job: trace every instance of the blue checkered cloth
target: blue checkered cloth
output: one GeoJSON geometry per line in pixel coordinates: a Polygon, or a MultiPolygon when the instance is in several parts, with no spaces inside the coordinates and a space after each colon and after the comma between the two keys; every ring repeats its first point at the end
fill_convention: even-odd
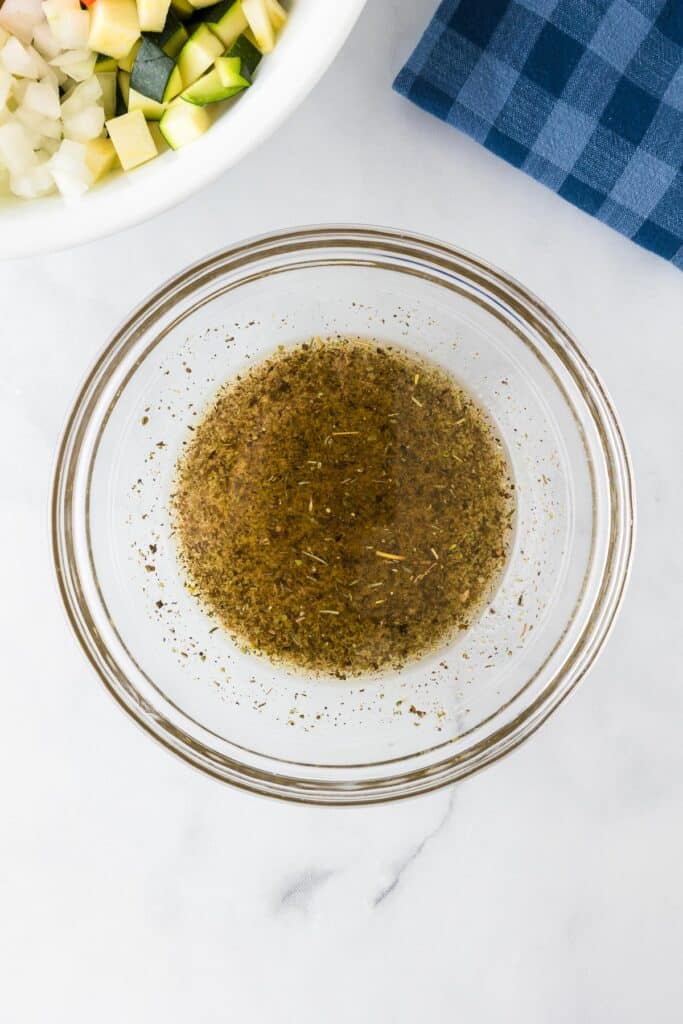
{"type": "Polygon", "coordinates": [[[444,0],[410,59],[397,78],[393,87],[424,109],[460,129],[567,200],[683,269],[683,0],[444,0]]]}

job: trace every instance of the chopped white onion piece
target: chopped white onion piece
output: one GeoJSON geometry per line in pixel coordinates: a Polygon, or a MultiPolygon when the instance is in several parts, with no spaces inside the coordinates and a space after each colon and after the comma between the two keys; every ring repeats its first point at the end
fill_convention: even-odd
{"type": "Polygon", "coordinates": [[[64,134],[66,138],[79,142],[87,142],[101,135],[104,125],[104,109],[100,106],[94,105],[78,113],[63,118],[64,134]]]}
{"type": "Polygon", "coordinates": [[[93,74],[97,56],[93,54],[91,59],[85,60],[81,62],[70,65],[67,73],[69,77],[76,81],[80,82],[88,78],[93,74]]]}
{"type": "Polygon", "coordinates": [[[45,117],[23,105],[17,108],[14,116],[28,131],[34,133],[37,137],[33,148],[39,148],[45,138],[61,140],[63,132],[61,120],[45,117]]]}
{"type": "Polygon", "coordinates": [[[27,133],[20,123],[15,121],[0,126],[0,162],[9,170],[10,174],[20,175],[25,173],[36,164],[36,158],[27,133]]]}
{"type": "Polygon", "coordinates": [[[80,143],[64,139],[61,144],[59,149],[51,159],[49,165],[56,185],[62,195],[66,198],[76,198],[83,194],[90,186],[92,182],[92,176],[85,161],[86,147],[80,143]]]}
{"type": "Polygon", "coordinates": [[[23,102],[25,106],[47,118],[58,119],[60,115],[60,104],[58,86],[45,80],[40,82],[30,82],[26,89],[23,102]]]}
{"type": "Polygon", "coordinates": [[[97,76],[93,75],[72,88],[63,100],[61,106],[62,116],[70,116],[83,110],[97,102],[102,97],[102,90],[101,85],[97,76]]]}
{"type": "Polygon", "coordinates": [[[54,139],[45,137],[42,141],[41,148],[36,154],[39,160],[48,160],[59,148],[61,144],[61,139],[54,139]]]}
{"type": "Polygon", "coordinates": [[[22,175],[10,175],[10,189],[17,196],[28,199],[37,198],[55,191],[55,182],[48,162],[43,162],[22,175]]]}
{"type": "Polygon", "coordinates": [[[96,59],[96,55],[90,50],[83,48],[74,49],[61,51],[56,57],[51,59],[49,63],[53,66],[67,69],[70,64],[82,62],[92,57],[96,59]]]}
{"type": "Polygon", "coordinates": [[[5,106],[12,90],[13,79],[11,75],[3,69],[0,69],[0,110],[2,110],[5,106]]]}
{"type": "Polygon", "coordinates": [[[32,47],[23,45],[17,38],[11,36],[0,51],[0,65],[11,74],[32,79],[39,79],[41,70],[41,60],[32,47]]]}
{"type": "Polygon", "coordinates": [[[62,13],[79,10],[81,5],[79,0],[42,0],[41,5],[44,10],[48,3],[53,9],[62,13]]]}
{"type": "Polygon", "coordinates": [[[80,8],[68,10],[62,9],[57,0],[47,0],[42,6],[53,35],[59,42],[64,49],[75,49],[87,47],[90,28],[90,16],[88,12],[80,8]]]}
{"type": "Polygon", "coordinates": [[[64,72],[70,77],[77,81],[82,81],[89,77],[93,73],[96,61],[96,53],[86,50],[72,50],[66,51],[50,61],[50,65],[58,68],[64,72]]]}
{"type": "Polygon", "coordinates": [[[49,26],[46,22],[42,22],[35,26],[33,37],[33,47],[42,55],[45,60],[51,60],[59,54],[62,48],[53,35],[49,26]]]}
{"type": "Polygon", "coordinates": [[[16,101],[14,107],[16,110],[16,104],[23,102],[24,97],[30,81],[29,79],[21,78],[13,78],[12,91],[12,100],[16,101]]]}
{"type": "Polygon", "coordinates": [[[31,43],[34,27],[43,20],[43,16],[40,0],[5,0],[0,9],[0,26],[15,36],[24,43],[31,43]]]}
{"type": "Polygon", "coordinates": [[[14,112],[14,122],[20,125],[23,129],[32,151],[40,147],[42,139],[42,133],[40,129],[40,116],[29,110],[21,106],[14,112]]]}

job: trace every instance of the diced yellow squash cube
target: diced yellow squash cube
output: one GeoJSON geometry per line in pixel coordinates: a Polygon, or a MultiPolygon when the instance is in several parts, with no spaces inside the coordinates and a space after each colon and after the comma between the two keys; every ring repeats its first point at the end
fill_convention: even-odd
{"type": "Polygon", "coordinates": [[[90,49],[119,60],[127,56],[140,34],[140,30],[136,0],[97,0],[90,10],[91,18],[88,45],[90,49]]]}
{"type": "Polygon", "coordinates": [[[116,71],[106,71],[102,72],[96,72],[96,77],[100,85],[102,92],[101,102],[104,109],[105,118],[114,118],[116,111],[117,75],[116,71]]]}
{"type": "Polygon", "coordinates": [[[266,4],[266,8],[271,22],[277,33],[284,25],[287,19],[287,13],[278,0],[265,0],[266,4]]]}
{"type": "Polygon", "coordinates": [[[124,170],[129,170],[151,159],[157,155],[157,150],[144,116],[140,110],[136,110],[106,121],[106,127],[119,159],[124,170]]]}
{"type": "Polygon", "coordinates": [[[242,9],[246,18],[259,50],[265,54],[271,52],[275,45],[275,35],[274,28],[267,10],[265,0],[242,0],[242,9]]]}
{"type": "Polygon", "coordinates": [[[116,151],[111,139],[105,138],[97,138],[86,143],[86,164],[92,175],[94,181],[99,180],[115,167],[118,161],[116,151]]]}
{"type": "Polygon", "coordinates": [[[159,154],[169,149],[168,145],[160,130],[159,123],[157,122],[149,122],[148,127],[157,148],[159,154]]]}
{"type": "Polygon", "coordinates": [[[131,74],[135,59],[140,48],[142,40],[139,37],[134,43],[129,52],[122,58],[118,60],[118,68],[131,74]]]}
{"type": "Polygon", "coordinates": [[[128,111],[140,110],[148,123],[160,120],[166,109],[166,105],[158,102],[130,88],[128,94],[127,105],[128,111]]]}
{"type": "Polygon", "coordinates": [[[170,4],[170,0],[137,0],[138,14],[139,22],[141,31],[160,32],[164,29],[170,4]]]}

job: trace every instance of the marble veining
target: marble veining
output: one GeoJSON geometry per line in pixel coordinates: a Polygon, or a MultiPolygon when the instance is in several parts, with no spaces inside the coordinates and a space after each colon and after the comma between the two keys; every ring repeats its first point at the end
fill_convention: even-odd
{"type": "Polygon", "coordinates": [[[377,907],[395,892],[409,868],[420,856],[428,844],[434,840],[447,826],[453,817],[456,804],[457,787],[452,787],[448,793],[448,797],[444,814],[434,827],[394,866],[391,879],[377,894],[374,899],[374,906],[377,907]]]}

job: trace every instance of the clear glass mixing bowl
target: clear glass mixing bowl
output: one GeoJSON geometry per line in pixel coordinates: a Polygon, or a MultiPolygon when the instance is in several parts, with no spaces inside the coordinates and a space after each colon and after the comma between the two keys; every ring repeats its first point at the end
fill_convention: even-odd
{"type": "Polygon", "coordinates": [[[434,789],[493,762],[532,733],[561,702],[593,663],[604,642],[624,592],[632,552],[634,523],[633,486],[624,438],[604,387],[564,327],[540,301],[500,271],[443,243],[390,230],[332,226],[277,233],[232,247],[185,270],[136,309],[108,343],[76,399],[59,449],[51,510],[54,556],[61,592],[73,630],[94,667],[120,705],[156,739],[197,768],[242,788],[295,801],[342,804],[390,800],[434,789]],[[509,454],[517,488],[516,534],[507,568],[493,599],[469,630],[441,649],[397,672],[371,677],[314,680],[241,649],[209,617],[185,586],[170,528],[169,499],[181,443],[219,385],[279,346],[336,334],[359,336],[400,344],[449,370],[489,412],[509,454]]]}

